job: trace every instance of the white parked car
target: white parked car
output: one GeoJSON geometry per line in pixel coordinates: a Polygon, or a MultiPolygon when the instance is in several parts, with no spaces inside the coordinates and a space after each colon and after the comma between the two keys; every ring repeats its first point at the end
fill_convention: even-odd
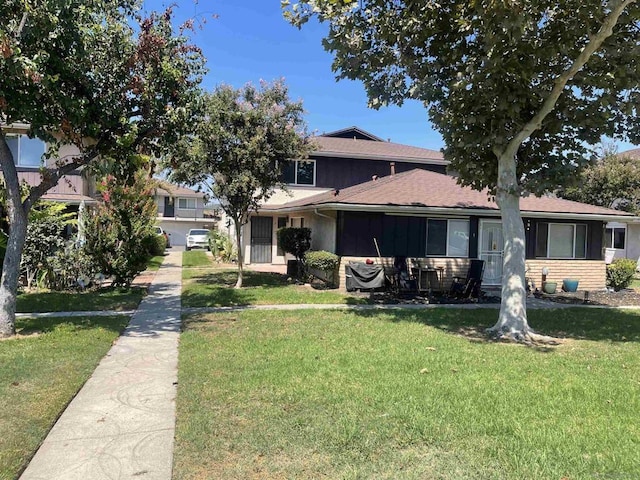
{"type": "Polygon", "coordinates": [[[202,248],[209,249],[209,230],[205,229],[190,229],[186,237],[186,244],[185,249],[188,251],[194,248],[202,248]]]}

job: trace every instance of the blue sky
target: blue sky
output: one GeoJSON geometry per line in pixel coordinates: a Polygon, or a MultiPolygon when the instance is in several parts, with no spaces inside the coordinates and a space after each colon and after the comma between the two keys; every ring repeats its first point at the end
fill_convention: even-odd
{"type": "MultiPolygon", "coordinates": [[[[321,42],[327,27],[311,22],[299,30],[288,24],[282,17],[279,0],[201,0],[197,3],[192,0],[143,0],[146,10],[159,10],[169,3],[176,3],[175,15],[179,22],[192,17],[207,18],[207,23],[193,35],[193,41],[202,48],[208,62],[209,71],[204,85],[209,91],[222,82],[238,88],[248,82],[256,84],[262,79],[270,81],[284,77],[292,99],[302,101],[307,112],[306,119],[310,131],[327,132],[355,125],[380,137],[395,142],[439,150],[443,145],[442,139],[429,122],[425,108],[417,102],[407,102],[401,107],[388,107],[377,110],[368,109],[366,96],[362,83],[345,80],[337,82],[331,70],[332,56],[323,49],[321,42]]],[[[619,143],[620,152],[634,147],[629,144],[619,143]]]]}

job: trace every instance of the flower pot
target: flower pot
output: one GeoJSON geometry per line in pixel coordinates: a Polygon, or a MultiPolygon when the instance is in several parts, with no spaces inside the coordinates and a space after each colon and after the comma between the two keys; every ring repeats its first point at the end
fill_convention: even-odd
{"type": "Polygon", "coordinates": [[[562,289],[566,292],[576,292],[578,288],[579,280],[575,279],[564,279],[562,289]]]}
{"type": "Polygon", "coordinates": [[[557,282],[550,282],[546,281],[548,282],[543,282],[542,287],[544,293],[550,294],[554,294],[556,291],[557,286],[557,282]]]}

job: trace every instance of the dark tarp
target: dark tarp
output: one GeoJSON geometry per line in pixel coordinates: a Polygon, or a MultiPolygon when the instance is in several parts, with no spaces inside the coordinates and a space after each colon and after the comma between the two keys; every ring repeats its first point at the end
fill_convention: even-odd
{"type": "Polygon", "coordinates": [[[379,288],[383,288],[385,285],[385,276],[383,267],[379,265],[369,264],[362,262],[349,262],[349,264],[345,266],[346,284],[347,291],[352,291],[357,289],[366,290],[379,288]]]}

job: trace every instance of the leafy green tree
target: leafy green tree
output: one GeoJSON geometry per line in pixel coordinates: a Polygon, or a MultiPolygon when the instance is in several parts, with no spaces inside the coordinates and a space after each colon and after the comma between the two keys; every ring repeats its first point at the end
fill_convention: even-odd
{"type": "Polygon", "coordinates": [[[48,141],[47,157],[56,158],[61,145],[75,145],[80,154],[62,157],[54,164],[40,169],[41,183],[31,187],[26,198],[22,199],[14,159],[6,141],[4,130],[0,128],[0,165],[7,186],[10,229],[0,285],[0,337],[15,334],[15,304],[20,260],[27,228],[28,212],[35,203],[66,174],[77,169],[99,163],[102,154],[128,161],[132,152],[143,152],[159,157],[191,124],[192,106],[200,93],[198,86],[204,71],[204,60],[198,48],[190,44],[183,32],[173,32],[171,10],[144,18],[135,14],[137,0],[40,0],[34,3],[22,0],[5,0],[0,4],[0,117],[5,125],[24,121],[30,126],[29,135],[48,141]]]}
{"type": "Polygon", "coordinates": [[[489,331],[494,335],[528,342],[532,338],[526,315],[525,266],[525,234],[519,206],[519,197],[556,189],[583,164],[590,145],[597,144],[603,134],[612,137],[627,134],[632,141],[640,138],[640,116],[636,115],[639,96],[640,69],[637,59],[640,45],[639,6],[635,0],[595,0],[551,2],[536,0],[401,2],[394,0],[306,0],[292,5],[284,1],[285,16],[298,27],[314,17],[329,24],[329,32],[322,44],[334,55],[333,68],[339,78],[362,80],[373,108],[413,99],[423,102],[446,144],[444,155],[458,173],[460,183],[480,190],[486,188],[500,207],[505,243],[501,310],[496,324],[489,331]]]}
{"type": "Polygon", "coordinates": [[[238,265],[238,278],[235,288],[241,288],[243,280],[243,254],[241,246],[241,228],[248,222],[250,213],[255,210],[273,194],[276,186],[284,187],[280,173],[282,162],[291,159],[305,158],[310,150],[309,137],[306,132],[301,102],[292,102],[289,98],[287,89],[282,81],[269,84],[264,81],[259,89],[249,84],[237,90],[229,86],[221,86],[204,98],[203,116],[197,127],[196,138],[185,138],[181,145],[168,160],[172,180],[191,185],[204,185],[213,196],[219,200],[222,208],[233,222],[236,238],[238,265]]]}
{"type": "Polygon", "coordinates": [[[27,286],[31,287],[34,281],[38,281],[39,286],[50,286],[53,279],[53,260],[56,253],[60,250],[64,249],[65,243],[63,236],[64,227],[75,224],[75,213],[66,211],[66,204],[44,201],[39,201],[30,211],[26,237],[21,259],[21,271],[27,279],[27,286]]]}
{"type": "Polygon", "coordinates": [[[608,152],[600,159],[583,170],[572,185],[568,186],[561,191],[561,196],[570,200],[626,211],[636,215],[640,214],[640,162],[636,159],[612,152],[608,152]]]}
{"type": "Polygon", "coordinates": [[[147,261],[152,255],[156,236],[154,228],[157,210],[153,195],[155,184],[149,177],[145,170],[139,170],[125,180],[110,174],[99,185],[102,197],[102,201],[92,214],[87,215],[85,227],[86,244],[84,248],[103,274],[113,276],[113,285],[128,288],[135,277],[146,268],[147,261]]]}

